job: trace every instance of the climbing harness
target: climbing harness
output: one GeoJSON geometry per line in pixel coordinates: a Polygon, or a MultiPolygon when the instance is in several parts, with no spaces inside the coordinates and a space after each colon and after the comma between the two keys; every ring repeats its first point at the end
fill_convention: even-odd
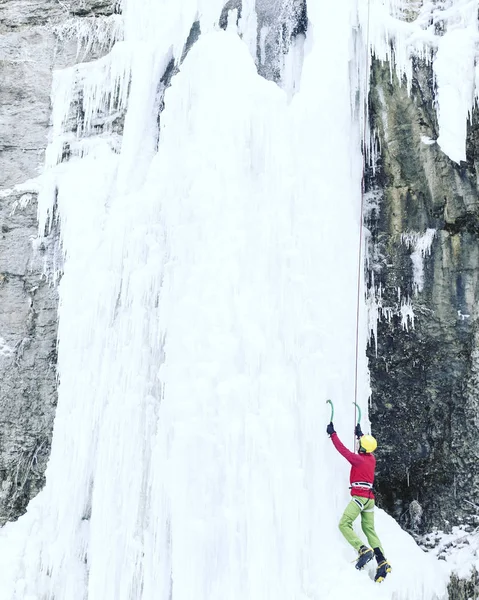
{"type": "Polygon", "coordinates": [[[352,482],[350,488],[358,488],[372,490],[374,485],[368,482],[352,482]]]}
{"type": "MultiPolygon", "coordinates": [[[[373,484],[372,484],[368,482],[352,482],[349,488],[350,489],[367,490],[369,493],[369,498],[367,499],[371,499],[374,498],[373,493],[374,493],[373,484]]],[[[359,501],[357,501],[354,497],[353,499],[359,506],[359,501]]],[[[371,510],[367,510],[363,512],[372,512],[372,508],[371,510]]],[[[360,509],[363,511],[363,508],[360,509]]]]}

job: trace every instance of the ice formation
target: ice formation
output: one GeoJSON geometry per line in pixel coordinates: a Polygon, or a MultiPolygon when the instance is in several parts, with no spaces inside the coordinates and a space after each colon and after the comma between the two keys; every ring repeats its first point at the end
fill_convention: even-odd
{"type": "Polygon", "coordinates": [[[388,60],[393,73],[411,89],[413,73],[413,57],[431,62],[437,88],[436,96],[439,131],[437,142],[445,154],[458,163],[466,160],[465,149],[468,118],[479,96],[479,81],[477,64],[479,33],[477,15],[477,0],[422,0],[418,2],[409,2],[402,0],[370,0],[359,3],[361,19],[363,23],[369,22],[370,43],[375,56],[381,60],[388,60]]]}
{"type": "MultiPolygon", "coordinates": [[[[437,15],[438,5],[423,4],[407,22],[398,2],[310,2],[308,32],[278,63],[282,69],[280,86],[258,75],[262,54],[256,52],[258,22],[254,1],[243,2],[242,14],[230,13],[226,32],[217,27],[225,0],[125,1],[118,37],[107,56],[54,74],[52,132],[39,198],[40,232],[59,226],[64,263],[61,268],[59,320],[59,400],[45,490],[31,502],[27,515],[0,531],[0,600],[196,600],[337,599],[366,594],[370,599],[430,600],[446,598],[447,569],[425,553],[383,511],[377,511],[378,529],[395,572],[380,588],[371,581],[371,573],[356,573],[351,563],[355,555],[338,533],[336,524],[348,497],[346,463],[334,453],[324,429],[328,416],[324,402],[329,396],[336,400],[336,425],[345,442],[351,443],[354,395],[357,273],[361,195],[361,136],[364,132],[369,46],[382,58],[394,48],[394,67],[410,79],[410,49],[421,51],[443,41],[432,33],[425,15],[437,15]],[[186,48],[194,30],[200,38],[186,48]]],[[[359,402],[366,408],[369,389],[364,349],[368,325],[362,309],[359,333],[359,402]]],[[[75,34],[83,48],[92,34],[105,50],[104,30],[88,33],[69,24],[61,35],[75,34]]],[[[454,15],[469,4],[457,0],[440,16],[458,28],[454,15]]],[[[452,144],[443,123],[440,141],[455,159],[461,132],[452,144]]],[[[448,77],[437,75],[444,103],[463,102],[447,96],[448,77]]],[[[401,309],[406,328],[412,316],[406,301],[401,309]]]]}
{"type": "Polygon", "coordinates": [[[428,228],[424,233],[410,232],[402,234],[401,239],[402,242],[407,248],[412,250],[411,255],[411,259],[413,267],[413,284],[415,293],[422,292],[424,285],[424,258],[430,254],[433,241],[436,234],[436,230],[432,228],[428,228]]]}

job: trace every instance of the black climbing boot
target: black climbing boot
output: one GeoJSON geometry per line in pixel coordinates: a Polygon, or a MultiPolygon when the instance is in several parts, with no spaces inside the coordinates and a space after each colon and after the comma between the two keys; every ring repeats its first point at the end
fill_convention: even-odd
{"type": "Polygon", "coordinates": [[[363,545],[359,550],[359,555],[355,567],[356,569],[360,570],[372,559],[374,555],[373,550],[363,545]]]}
{"type": "Polygon", "coordinates": [[[385,558],[383,554],[379,548],[374,548],[374,553],[378,565],[375,577],[375,582],[381,583],[386,577],[388,573],[390,573],[392,569],[391,566],[385,558]]]}

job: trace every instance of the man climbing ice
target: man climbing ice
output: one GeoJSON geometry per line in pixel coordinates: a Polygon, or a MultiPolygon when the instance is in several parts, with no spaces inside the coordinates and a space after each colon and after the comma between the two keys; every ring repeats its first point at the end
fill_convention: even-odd
{"type": "Polygon", "coordinates": [[[339,523],[339,528],[346,539],[359,553],[356,563],[356,568],[360,570],[375,556],[378,564],[375,578],[375,582],[382,582],[391,570],[391,566],[385,558],[381,544],[374,527],[374,509],[375,503],[373,489],[376,461],[373,453],[377,446],[377,442],[372,435],[363,435],[359,422],[356,426],[355,433],[358,439],[358,454],[353,453],[343,445],[334,429],[332,420],[326,428],[336,449],[351,465],[350,479],[351,499],[342,516],[339,523]],[[361,513],[361,527],[371,547],[365,546],[353,530],[353,522],[361,513]]]}

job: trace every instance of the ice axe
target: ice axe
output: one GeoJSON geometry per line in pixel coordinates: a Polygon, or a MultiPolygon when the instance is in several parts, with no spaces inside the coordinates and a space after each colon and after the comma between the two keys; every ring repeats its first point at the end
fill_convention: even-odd
{"type": "Polygon", "coordinates": [[[334,416],[334,406],[331,400],[329,399],[325,402],[328,403],[329,403],[331,408],[331,413],[330,422],[333,422],[334,416]]]}
{"type": "Polygon", "coordinates": [[[357,425],[359,425],[361,420],[361,410],[359,406],[356,402],[353,402],[353,403],[356,407],[358,412],[357,425]]]}

